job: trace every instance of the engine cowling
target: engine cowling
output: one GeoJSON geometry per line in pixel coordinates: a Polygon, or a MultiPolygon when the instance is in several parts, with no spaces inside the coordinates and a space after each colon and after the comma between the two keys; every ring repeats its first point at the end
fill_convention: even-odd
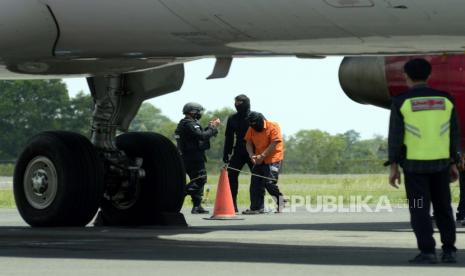
{"type": "Polygon", "coordinates": [[[430,62],[432,66],[432,73],[428,81],[429,86],[439,90],[445,91],[454,97],[455,101],[455,107],[459,117],[462,136],[462,145],[465,150],[465,55],[432,55],[428,56],[400,56],[378,57],[347,57],[343,59],[339,71],[339,78],[341,86],[347,96],[358,103],[369,104],[389,109],[391,97],[401,94],[408,89],[403,74],[403,66],[409,60],[415,58],[424,58],[430,62]]]}
{"type": "Polygon", "coordinates": [[[345,57],[340,65],[339,74],[339,79],[341,87],[348,97],[354,101],[363,104],[369,104],[385,108],[390,107],[390,95],[387,82],[385,69],[386,67],[384,57],[345,57]]]}

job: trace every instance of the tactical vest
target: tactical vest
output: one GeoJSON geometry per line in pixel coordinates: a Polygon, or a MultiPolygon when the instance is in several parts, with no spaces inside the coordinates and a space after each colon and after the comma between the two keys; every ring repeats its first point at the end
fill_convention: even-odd
{"type": "Polygon", "coordinates": [[[405,131],[404,132],[404,143],[406,147],[406,159],[411,160],[427,160],[450,159],[450,124],[453,107],[453,103],[448,98],[439,96],[431,96],[429,97],[416,97],[405,100],[400,109],[400,111],[404,118],[405,131]]]}
{"type": "Polygon", "coordinates": [[[178,150],[181,155],[191,154],[203,154],[204,151],[210,149],[210,143],[209,138],[205,140],[200,139],[191,133],[190,127],[193,125],[203,131],[201,125],[197,122],[190,119],[182,119],[179,123],[175,131],[174,137],[176,141],[178,150]]]}

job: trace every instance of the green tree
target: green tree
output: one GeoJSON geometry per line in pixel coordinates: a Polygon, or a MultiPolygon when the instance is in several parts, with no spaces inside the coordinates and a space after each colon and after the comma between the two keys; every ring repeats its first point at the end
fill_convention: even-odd
{"type": "Polygon", "coordinates": [[[210,143],[211,147],[206,153],[208,161],[207,167],[210,171],[217,172],[222,163],[223,150],[225,138],[225,132],[227,120],[228,117],[236,111],[230,108],[224,108],[222,109],[206,112],[200,120],[200,124],[204,127],[208,126],[208,122],[218,117],[221,121],[221,125],[218,127],[219,132],[217,136],[210,139],[210,143]]]}
{"type": "Polygon", "coordinates": [[[387,153],[387,140],[381,136],[377,136],[372,139],[364,140],[360,140],[360,134],[353,130],[348,131],[344,134],[330,135],[329,133],[318,130],[302,130],[285,140],[286,150],[284,166],[285,172],[292,173],[376,173],[386,172],[382,165],[387,153]]]}
{"type": "Polygon", "coordinates": [[[161,110],[151,104],[151,103],[146,102],[142,104],[142,105],[138,113],[132,122],[129,131],[143,131],[156,132],[161,134],[167,137],[173,141],[174,139],[174,132],[176,128],[176,123],[172,121],[161,113],[161,110]]]}
{"type": "MultiPolygon", "coordinates": [[[[18,154],[31,136],[42,131],[61,129],[77,132],[89,136],[93,106],[92,96],[79,93],[75,98],[69,99],[65,84],[59,80],[46,80],[44,81],[0,81],[0,160],[16,158],[18,154]]],[[[284,172],[289,173],[380,173],[386,170],[381,165],[387,154],[387,139],[381,136],[376,136],[372,139],[362,140],[359,133],[354,130],[350,130],[342,134],[332,135],[320,130],[302,130],[294,135],[285,138],[285,153],[284,172]]],[[[159,133],[173,140],[173,135],[177,124],[162,114],[161,110],[149,103],[143,103],[138,113],[130,126],[130,131],[149,131],[159,133]]],[[[211,148],[207,152],[208,161],[207,166],[210,171],[217,172],[221,162],[223,152],[225,128],[228,116],[235,112],[232,108],[224,108],[208,112],[204,115],[200,122],[203,127],[207,126],[209,121],[215,118],[220,118],[222,122],[217,136],[211,139],[211,148]]]]}
{"type": "Polygon", "coordinates": [[[88,137],[90,136],[91,128],[92,114],[94,106],[93,100],[91,96],[87,94],[84,94],[82,91],[77,94],[75,98],[70,99],[70,101],[67,106],[63,115],[62,125],[62,129],[65,130],[77,132],[83,135],[88,137]]]}
{"type": "Polygon", "coordinates": [[[286,172],[311,173],[332,173],[339,172],[343,153],[346,146],[346,142],[342,136],[332,136],[326,132],[318,130],[303,130],[290,137],[285,142],[286,155],[284,164],[286,172]]]}
{"type": "Polygon", "coordinates": [[[0,81],[0,130],[1,134],[0,147],[2,156],[0,158],[5,159],[14,159],[30,137],[42,131],[47,130],[57,129],[61,127],[64,119],[64,113],[69,100],[66,85],[60,80],[22,81],[0,81]]]}
{"type": "Polygon", "coordinates": [[[375,136],[374,138],[366,140],[362,140],[357,142],[352,150],[352,158],[346,162],[347,172],[354,173],[378,173],[385,172],[386,169],[382,166],[383,162],[387,157],[387,141],[384,137],[380,136],[375,136]]]}

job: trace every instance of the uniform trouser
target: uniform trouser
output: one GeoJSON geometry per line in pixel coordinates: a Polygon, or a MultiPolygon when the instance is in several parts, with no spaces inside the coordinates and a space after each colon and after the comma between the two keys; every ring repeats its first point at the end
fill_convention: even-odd
{"type": "Polygon", "coordinates": [[[189,195],[191,196],[193,205],[194,207],[202,205],[201,204],[204,190],[204,186],[207,181],[207,173],[205,167],[205,162],[196,160],[184,160],[185,169],[191,181],[187,184],[186,189],[189,195]]]}
{"type": "Polygon", "coordinates": [[[265,188],[269,194],[273,197],[278,204],[278,208],[280,203],[282,204],[283,196],[279,189],[277,183],[279,175],[279,171],[281,166],[281,162],[276,162],[278,163],[255,165],[252,170],[252,174],[263,176],[267,178],[258,177],[253,175],[251,178],[250,192],[251,210],[259,210],[264,209],[264,204],[265,188]]]}
{"type": "Polygon", "coordinates": [[[456,237],[456,228],[451,204],[450,179],[450,171],[448,167],[447,169],[436,173],[418,173],[404,172],[405,176],[405,184],[411,218],[411,225],[416,236],[418,247],[422,253],[434,253],[436,244],[433,235],[433,223],[430,214],[430,206],[433,205],[436,223],[439,230],[441,239],[443,246],[443,251],[447,252],[456,251],[455,245],[456,237]]]}
{"type": "Polygon", "coordinates": [[[233,199],[234,206],[237,211],[237,197],[239,184],[238,179],[240,172],[238,171],[237,170],[242,170],[243,166],[247,164],[251,172],[253,164],[250,159],[247,153],[243,154],[238,153],[234,153],[230,160],[229,165],[229,167],[236,169],[236,170],[228,170],[228,176],[230,184],[230,187],[233,199]]]}
{"type": "Polygon", "coordinates": [[[457,217],[465,218],[465,172],[461,170],[460,175],[459,181],[460,185],[460,197],[459,204],[457,210],[457,217]]]}

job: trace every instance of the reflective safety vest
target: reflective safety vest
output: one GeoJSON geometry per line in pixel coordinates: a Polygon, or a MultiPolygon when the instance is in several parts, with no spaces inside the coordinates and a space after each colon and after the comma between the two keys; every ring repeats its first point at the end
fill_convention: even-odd
{"type": "Polygon", "coordinates": [[[400,111],[404,118],[405,131],[404,132],[404,143],[407,149],[406,156],[407,160],[427,160],[450,159],[450,124],[452,112],[454,105],[448,98],[439,96],[432,96],[430,97],[416,97],[405,100],[400,109],[400,111]]]}

